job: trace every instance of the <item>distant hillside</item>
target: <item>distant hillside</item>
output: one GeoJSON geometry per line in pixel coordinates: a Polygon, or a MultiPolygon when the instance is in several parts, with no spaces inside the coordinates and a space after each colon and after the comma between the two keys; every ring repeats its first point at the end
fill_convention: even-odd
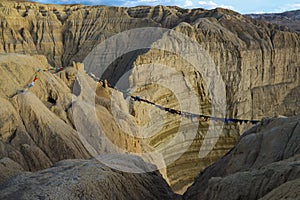
{"type": "Polygon", "coordinates": [[[247,16],[260,20],[270,21],[268,22],[275,23],[281,25],[283,25],[289,27],[289,28],[298,32],[300,32],[300,10],[296,10],[294,11],[290,11],[282,13],[261,14],[251,14],[247,16]]]}

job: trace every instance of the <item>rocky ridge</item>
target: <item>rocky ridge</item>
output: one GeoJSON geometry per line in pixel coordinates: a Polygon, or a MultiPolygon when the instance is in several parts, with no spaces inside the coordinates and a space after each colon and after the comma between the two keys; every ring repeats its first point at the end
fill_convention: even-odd
{"type": "Polygon", "coordinates": [[[292,30],[299,32],[300,30],[299,22],[300,20],[300,10],[295,10],[293,11],[289,11],[281,13],[260,14],[251,14],[247,15],[255,19],[269,21],[269,22],[277,24],[288,27],[289,28],[292,30]]]}
{"type": "MultiPolygon", "coordinates": [[[[48,168],[60,160],[76,158],[86,159],[92,157],[91,153],[84,144],[79,133],[75,128],[74,119],[83,120],[88,116],[81,115],[79,116],[74,115],[78,109],[84,109],[89,110],[89,105],[81,100],[79,96],[74,95],[68,85],[73,85],[79,70],[83,65],[74,63],[74,67],[69,67],[55,75],[47,71],[38,73],[38,80],[33,88],[29,90],[25,88],[31,81],[36,70],[35,65],[45,69],[49,66],[44,56],[31,56],[12,54],[0,55],[1,85],[1,106],[0,113],[1,119],[0,130],[0,154],[2,161],[9,171],[10,167],[17,172],[22,171],[35,171],[48,168]]],[[[108,87],[107,90],[98,92],[95,110],[96,110],[99,117],[94,119],[94,123],[102,127],[105,131],[106,135],[98,135],[97,145],[101,147],[97,149],[97,154],[123,152],[107,144],[104,139],[109,138],[117,146],[122,146],[124,151],[126,150],[138,153],[142,151],[142,145],[138,138],[128,137],[113,119],[107,97],[110,92],[108,87]]],[[[120,110],[123,106],[115,106],[115,112],[119,113],[119,120],[123,119],[124,126],[130,127],[134,125],[135,121],[125,110],[120,110]]],[[[97,86],[97,82],[86,76],[90,83],[97,86]]],[[[2,182],[9,178],[4,175],[2,182]]],[[[123,96],[118,103],[122,105],[123,96]]]]}

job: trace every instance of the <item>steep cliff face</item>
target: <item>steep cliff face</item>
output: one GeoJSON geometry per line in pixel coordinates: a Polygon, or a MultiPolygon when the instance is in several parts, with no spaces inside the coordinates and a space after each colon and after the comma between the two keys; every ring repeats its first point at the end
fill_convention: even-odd
{"type": "MultiPolygon", "coordinates": [[[[208,53],[222,77],[226,87],[227,116],[239,118],[253,118],[257,119],[278,115],[286,115],[291,116],[300,112],[299,91],[299,49],[300,43],[299,34],[265,22],[255,20],[226,9],[217,9],[209,11],[201,9],[183,9],[176,7],[165,7],[161,6],[149,7],[122,8],[101,6],[91,7],[80,5],[45,5],[34,3],[23,3],[1,2],[0,7],[0,52],[5,53],[14,52],[28,54],[44,54],[51,65],[68,66],[74,61],[83,61],[93,48],[106,39],[120,32],[141,27],[161,27],[175,30],[188,36],[202,46],[208,53]]],[[[211,108],[212,100],[203,77],[203,71],[195,69],[178,55],[153,49],[141,49],[118,58],[110,67],[106,78],[112,83],[117,83],[116,77],[121,77],[126,70],[133,69],[129,76],[129,80],[138,80],[137,77],[146,77],[147,71],[134,70],[141,65],[157,63],[171,67],[188,79],[191,84],[186,88],[196,92],[201,112],[205,114],[211,114],[211,108]]],[[[164,174],[175,191],[183,192],[185,187],[191,183],[194,176],[199,171],[227,152],[235,143],[243,126],[237,125],[229,125],[225,127],[216,146],[207,157],[199,160],[198,155],[208,128],[208,122],[200,123],[196,137],[191,139],[191,146],[188,151],[169,166],[164,174]]],[[[153,136],[146,139],[145,143],[155,149],[159,149],[169,142],[177,132],[181,121],[180,117],[167,116],[163,124],[160,118],[152,118],[147,115],[148,111],[160,112],[143,104],[134,103],[132,111],[139,125],[145,127],[144,135],[153,135],[157,127],[163,128],[153,136]]],[[[149,85],[137,90],[136,94],[167,107],[179,108],[179,101],[172,91],[161,86],[149,85]]],[[[178,145],[173,145],[164,153],[167,158],[173,157],[182,147],[178,145]]],[[[66,113],[57,108],[56,112],[66,123],[73,124],[66,113]]],[[[18,112],[24,108],[19,105],[22,97],[15,97],[14,101],[18,112]]],[[[188,123],[185,130],[188,132],[193,123],[188,123]]],[[[129,81],[130,86],[134,87],[137,82],[129,81]]],[[[48,94],[56,94],[50,91],[40,88],[48,94]]],[[[162,76],[162,79],[172,79],[172,77],[162,76]]],[[[190,96],[183,96],[184,100],[188,101],[190,96]]],[[[48,96],[40,97],[47,102],[48,96]]],[[[8,86],[2,90],[10,91],[8,86]]],[[[103,58],[111,55],[103,54],[103,58]]],[[[29,113],[23,112],[24,117],[29,113]]],[[[129,144],[125,142],[119,146],[129,144]]],[[[183,91],[185,88],[176,88],[183,91]]],[[[103,111],[100,115],[108,113],[103,111]]],[[[33,99],[27,99],[28,103],[33,99]]]]}
{"type": "MultiPolygon", "coordinates": [[[[227,116],[241,118],[252,118],[259,119],[266,117],[281,115],[291,116],[299,113],[298,107],[299,81],[299,37],[298,33],[281,30],[279,26],[257,21],[227,10],[217,9],[211,12],[200,10],[180,13],[180,19],[177,23],[168,24],[175,30],[185,34],[194,39],[205,48],[221,73],[226,86],[227,116]]],[[[185,89],[197,92],[202,113],[211,114],[211,98],[201,70],[197,70],[188,63],[192,60],[185,61],[178,55],[163,51],[152,49],[145,52],[137,53],[133,62],[128,63],[129,58],[125,56],[111,67],[114,74],[106,77],[114,82],[114,77],[119,77],[123,74],[124,62],[133,67],[129,80],[132,88],[145,81],[149,75],[167,80],[175,78],[166,73],[161,75],[159,71],[154,72],[155,64],[159,64],[171,67],[188,79],[191,84],[185,89]],[[148,70],[139,70],[143,65],[149,66],[148,70]]],[[[198,153],[207,132],[207,123],[200,123],[197,135],[186,152],[177,160],[167,167],[166,174],[169,182],[175,191],[182,192],[184,187],[192,182],[193,176],[197,170],[201,170],[223,154],[236,142],[240,131],[246,128],[238,125],[225,126],[217,145],[205,159],[198,159],[198,153]]],[[[160,119],[154,120],[147,113],[161,112],[142,103],[135,103],[134,112],[141,126],[151,133],[157,131],[157,127],[162,127],[156,135],[148,138],[148,143],[156,149],[164,148],[178,133],[179,125],[182,119],[171,115],[164,118],[164,124],[160,119]]],[[[180,108],[178,100],[174,95],[174,91],[152,84],[145,84],[136,94],[166,107],[180,108]]],[[[142,8],[135,8],[131,9],[131,15],[141,17],[150,16],[152,20],[162,24],[166,21],[171,22],[170,18],[177,18],[171,14],[165,19],[163,8],[156,7],[146,12],[151,14],[142,14],[142,8]],[[138,15],[132,15],[135,11],[138,15]]],[[[174,157],[184,146],[176,144],[167,148],[163,155],[167,158],[174,157]]],[[[165,45],[177,49],[181,48],[175,41],[165,45]]],[[[184,90],[177,81],[176,86],[177,92],[184,90]]],[[[185,96],[184,99],[189,100],[190,96],[185,96]]],[[[166,13],[173,8],[166,8],[166,13]]],[[[192,127],[193,121],[187,127],[192,127]]]]}

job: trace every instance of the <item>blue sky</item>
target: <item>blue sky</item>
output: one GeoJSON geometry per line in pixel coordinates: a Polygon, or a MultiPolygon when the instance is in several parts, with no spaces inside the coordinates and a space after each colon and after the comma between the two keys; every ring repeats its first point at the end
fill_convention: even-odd
{"type": "Polygon", "coordinates": [[[34,1],[43,3],[64,4],[79,3],[89,5],[98,5],[121,6],[125,6],[150,5],[152,6],[157,5],[176,5],[185,8],[201,8],[212,9],[216,7],[222,7],[231,9],[244,14],[249,13],[262,13],[279,12],[283,12],[289,10],[293,10],[300,9],[300,0],[212,0],[210,1],[198,0],[140,0],[82,0],[34,0],[34,1]]]}

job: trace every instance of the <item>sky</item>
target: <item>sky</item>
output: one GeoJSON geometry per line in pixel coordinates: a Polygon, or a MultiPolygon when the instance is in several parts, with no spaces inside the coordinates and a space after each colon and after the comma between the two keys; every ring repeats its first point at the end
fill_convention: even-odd
{"type": "Polygon", "coordinates": [[[136,0],[32,0],[40,3],[63,4],[69,4],[78,3],[88,5],[98,5],[119,6],[123,6],[128,7],[142,5],[148,5],[152,6],[159,5],[175,5],[184,8],[199,8],[212,9],[217,7],[221,7],[230,9],[234,10],[243,14],[258,13],[275,13],[282,12],[290,10],[295,10],[300,9],[300,0],[212,0],[210,1],[194,0],[136,0]]]}

